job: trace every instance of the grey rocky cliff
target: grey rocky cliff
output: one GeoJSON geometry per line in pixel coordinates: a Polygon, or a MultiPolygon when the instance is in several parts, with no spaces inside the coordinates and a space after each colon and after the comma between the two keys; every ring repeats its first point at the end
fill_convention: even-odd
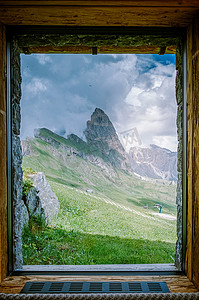
{"type": "Polygon", "coordinates": [[[31,153],[31,148],[30,143],[28,138],[25,139],[27,140],[21,140],[21,146],[22,152],[22,156],[29,156],[33,153],[31,153]]]}
{"type": "Polygon", "coordinates": [[[88,145],[95,147],[100,150],[105,158],[114,166],[118,168],[125,169],[129,169],[130,167],[128,156],[123,147],[118,137],[115,129],[113,125],[108,117],[102,109],[96,108],[91,117],[91,120],[87,121],[87,127],[84,132],[87,140],[88,145]]]}
{"type": "Polygon", "coordinates": [[[131,147],[129,155],[130,155],[131,165],[134,172],[142,176],[157,179],[165,179],[171,181],[177,181],[177,153],[164,148],[159,147],[155,145],[151,145],[147,148],[135,147],[131,147]]]}
{"type": "Polygon", "coordinates": [[[23,210],[23,215],[24,223],[27,223],[30,215],[33,216],[43,215],[46,219],[47,221],[51,221],[54,216],[59,212],[60,206],[57,196],[55,195],[46,179],[46,178],[43,172],[39,172],[34,174],[29,175],[29,177],[33,183],[33,187],[29,192],[27,196],[26,196],[24,200],[23,198],[24,204],[22,204],[23,210]]]}
{"type": "Polygon", "coordinates": [[[76,135],[75,134],[71,134],[67,136],[68,140],[72,142],[75,142],[76,143],[85,145],[87,143],[84,141],[76,135]]]}

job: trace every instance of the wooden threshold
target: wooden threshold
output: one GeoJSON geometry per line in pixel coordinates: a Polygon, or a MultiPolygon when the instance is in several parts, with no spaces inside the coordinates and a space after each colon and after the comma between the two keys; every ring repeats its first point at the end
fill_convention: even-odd
{"type": "Polygon", "coordinates": [[[38,281],[60,281],[58,282],[70,281],[123,281],[121,282],[128,281],[163,281],[167,283],[170,292],[175,293],[194,293],[198,292],[198,291],[191,281],[189,281],[187,277],[183,275],[169,276],[84,276],[40,276],[34,276],[28,275],[30,276],[10,276],[5,279],[0,285],[0,293],[11,294],[19,294],[26,282],[31,281],[37,282],[38,281]]]}

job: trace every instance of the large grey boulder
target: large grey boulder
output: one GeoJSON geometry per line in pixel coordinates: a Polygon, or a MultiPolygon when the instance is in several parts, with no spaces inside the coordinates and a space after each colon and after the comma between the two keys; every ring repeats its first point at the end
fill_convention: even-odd
{"type": "Polygon", "coordinates": [[[28,193],[26,197],[23,197],[22,204],[22,220],[23,226],[29,222],[29,217],[31,216],[38,217],[36,216],[41,216],[45,217],[45,214],[39,197],[38,196],[38,192],[34,186],[28,193]]]}
{"type": "Polygon", "coordinates": [[[55,195],[46,179],[46,178],[43,172],[37,172],[39,173],[32,174],[28,176],[31,180],[33,184],[33,188],[29,191],[28,195],[23,199],[24,203],[24,205],[22,205],[22,212],[24,223],[27,223],[29,219],[29,216],[34,216],[43,215],[49,223],[51,221],[54,216],[58,213],[60,208],[60,204],[56,195],[55,195]]]}
{"type": "Polygon", "coordinates": [[[42,209],[44,210],[45,216],[49,221],[51,220],[53,216],[57,214],[60,208],[60,205],[57,197],[53,191],[52,190],[48,182],[47,181],[45,176],[43,172],[39,172],[35,174],[33,174],[29,176],[33,182],[33,184],[37,191],[37,194],[40,200],[42,209]]]}

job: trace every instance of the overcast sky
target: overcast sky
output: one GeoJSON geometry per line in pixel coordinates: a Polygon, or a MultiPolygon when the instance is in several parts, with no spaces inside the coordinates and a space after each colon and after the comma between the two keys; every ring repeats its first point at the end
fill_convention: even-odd
{"type": "Polygon", "coordinates": [[[136,127],[140,136],[143,146],[154,144],[176,151],[177,144],[176,131],[176,119],[175,80],[176,73],[175,68],[175,55],[166,55],[162,56],[156,55],[100,55],[94,56],[90,55],[46,54],[21,55],[22,67],[22,99],[21,103],[22,111],[22,121],[21,138],[32,137],[34,133],[34,128],[45,127],[57,133],[66,136],[71,133],[75,133],[80,137],[84,138],[83,131],[85,130],[87,121],[96,107],[101,108],[109,117],[118,132],[121,132],[136,127]]]}

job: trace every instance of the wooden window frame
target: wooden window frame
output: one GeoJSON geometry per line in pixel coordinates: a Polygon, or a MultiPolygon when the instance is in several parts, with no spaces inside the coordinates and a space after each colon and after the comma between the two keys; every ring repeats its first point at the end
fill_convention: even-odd
{"type": "MultiPolygon", "coordinates": [[[[183,187],[182,192],[182,199],[183,203],[182,208],[182,258],[181,271],[185,272],[186,239],[187,226],[186,223],[187,193],[186,188],[187,184],[186,171],[186,159],[187,155],[186,151],[187,147],[186,142],[186,91],[186,41],[183,39],[185,31],[182,29],[160,28],[136,28],[132,27],[118,29],[110,27],[106,28],[102,27],[89,27],[81,28],[75,27],[71,28],[61,27],[43,27],[8,27],[9,39],[7,45],[7,65],[8,69],[7,74],[7,151],[8,162],[7,164],[8,186],[8,256],[9,260],[8,267],[8,272],[16,275],[20,275],[24,274],[23,271],[18,271],[14,270],[13,253],[13,220],[12,216],[13,212],[12,187],[13,183],[12,172],[12,163],[13,159],[12,154],[12,132],[13,134],[12,123],[13,119],[12,104],[11,100],[13,91],[13,73],[11,56],[12,58],[12,45],[13,37],[25,34],[35,34],[39,32],[44,35],[53,33],[60,34],[68,34],[103,35],[105,31],[107,35],[114,35],[118,36],[133,35],[139,39],[140,36],[153,42],[154,37],[176,38],[181,46],[182,64],[182,74],[183,79],[182,86],[183,99],[182,110],[183,137],[182,160],[182,183],[183,187]]],[[[23,48],[23,52],[27,54],[31,53],[70,53],[73,51],[78,51],[75,53],[85,53],[86,50],[91,52],[96,51],[96,46],[102,53],[115,53],[115,47],[107,45],[104,48],[99,46],[81,45],[78,49],[75,45],[68,47],[42,46],[40,47],[32,45],[28,46],[27,45],[23,48]]],[[[158,45],[151,45],[141,42],[141,45],[131,46],[130,48],[122,46],[117,48],[119,54],[123,51],[126,53],[155,53],[164,54],[165,51],[174,51],[166,47],[160,41],[158,45]]],[[[157,274],[165,274],[164,271],[158,270],[152,270],[157,274]]],[[[134,271],[134,273],[138,274],[147,273],[143,270],[141,271],[134,271]]],[[[27,274],[31,274],[31,271],[24,273],[27,274]]],[[[171,271],[171,274],[176,274],[176,272],[171,271]]],[[[103,270],[104,275],[108,273],[103,270]]],[[[117,272],[121,274],[121,270],[117,272]]]]}

